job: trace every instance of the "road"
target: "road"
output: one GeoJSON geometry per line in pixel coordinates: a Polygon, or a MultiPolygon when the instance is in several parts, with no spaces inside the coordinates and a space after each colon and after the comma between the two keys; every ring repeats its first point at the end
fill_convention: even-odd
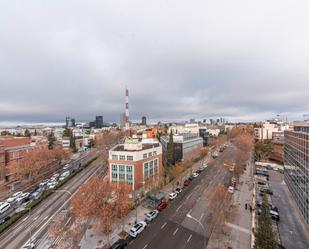
{"type": "Polygon", "coordinates": [[[274,193],[272,200],[273,204],[279,208],[280,220],[278,223],[278,228],[280,236],[281,244],[288,249],[309,249],[309,229],[300,213],[296,204],[283,179],[283,175],[278,172],[274,171],[269,171],[270,177],[269,183],[270,187],[274,193]]]}
{"type": "Polygon", "coordinates": [[[209,202],[206,196],[213,191],[218,184],[223,184],[227,187],[232,176],[227,167],[223,166],[223,161],[228,159],[232,160],[235,153],[233,147],[228,147],[213,163],[209,165],[207,169],[202,172],[190,185],[183,190],[175,200],[169,202],[169,206],[163,211],[153,223],[149,224],[144,232],[134,240],[130,241],[128,248],[131,249],[155,249],[159,248],[170,249],[174,248],[183,249],[198,249],[205,248],[211,235],[213,227],[209,222],[212,215],[209,209],[209,202]],[[202,227],[195,221],[185,216],[189,213],[204,225],[206,231],[204,232],[202,227]]]}
{"type": "MultiPolygon", "coordinates": [[[[55,215],[69,204],[70,196],[67,192],[55,192],[48,198],[43,201],[37,206],[33,209],[29,215],[22,218],[0,236],[0,249],[17,249],[21,247],[28,241],[30,237],[30,233],[32,234],[32,238],[35,240],[35,244],[39,244],[42,237],[46,232],[47,227],[50,222],[55,215]]],[[[93,175],[95,175],[99,168],[98,164],[93,163],[86,168],[66,183],[66,184],[59,188],[59,190],[66,190],[73,193],[78,189],[78,187],[93,175]]]]}

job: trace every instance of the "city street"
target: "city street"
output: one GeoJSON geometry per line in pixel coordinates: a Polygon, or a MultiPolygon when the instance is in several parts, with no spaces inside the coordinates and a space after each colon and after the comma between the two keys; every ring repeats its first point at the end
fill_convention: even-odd
{"type": "Polygon", "coordinates": [[[147,226],[146,230],[137,238],[131,241],[128,248],[141,249],[151,248],[152,249],[163,248],[167,249],[178,248],[204,248],[207,244],[212,232],[213,227],[210,223],[211,214],[208,207],[209,203],[205,194],[207,192],[208,194],[212,192],[218,184],[223,184],[227,187],[232,175],[224,165],[223,167],[223,161],[233,159],[234,152],[234,147],[228,147],[220,156],[209,165],[207,169],[202,172],[191,184],[183,190],[175,200],[169,202],[169,206],[159,216],[154,222],[147,226]],[[185,215],[189,214],[203,224],[205,232],[199,223],[185,215]]]}
{"type": "Polygon", "coordinates": [[[270,177],[270,182],[269,180],[270,187],[274,193],[272,200],[273,204],[279,208],[280,220],[278,223],[279,237],[283,246],[288,249],[309,249],[309,231],[308,227],[305,223],[303,218],[300,213],[294,200],[291,195],[288,188],[284,181],[284,177],[281,173],[274,171],[269,171],[270,177]]]}
{"type": "Polygon", "coordinates": [[[65,209],[68,205],[71,198],[69,193],[64,191],[68,191],[73,194],[78,188],[78,187],[93,175],[95,175],[100,166],[94,163],[90,165],[61,187],[57,190],[59,190],[63,192],[55,192],[49,197],[32,210],[29,215],[22,218],[0,236],[0,248],[3,249],[9,248],[12,249],[17,249],[24,245],[29,239],[31,235],[35,244],[39,244],[41,239],[44,234],[46,234],[48,225],[53,218],[60,210],[65,209]]]}

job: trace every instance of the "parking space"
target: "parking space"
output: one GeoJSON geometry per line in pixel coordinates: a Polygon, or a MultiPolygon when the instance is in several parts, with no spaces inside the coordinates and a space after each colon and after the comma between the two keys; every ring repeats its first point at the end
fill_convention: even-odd
{"type": "Polygon", "coordinates": [[[285,248],[290,249],[309,249],[309,229],[302,218],[294,200],[293,200],[291,195],[284,181],[283,174],[270,170],[269,173],[269,183],[270,187],[273,192],[272,200],[273,204],[279,208],[280,216],[280,222],[278,222],[278,228],[280,236],[281,243],[285,248]]]}

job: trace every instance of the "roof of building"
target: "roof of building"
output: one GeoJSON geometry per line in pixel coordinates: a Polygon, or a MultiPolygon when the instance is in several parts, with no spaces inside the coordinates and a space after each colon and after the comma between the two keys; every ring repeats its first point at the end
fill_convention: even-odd
{"type": "Polygon", "coordinates": [[[112,150],[113,151],[140,151],[149,149],[158,147],[161,145],[158,143],[145,144],[147,143],[143,144],[142,145],[142,149],[140,150],[125,150],[124,148],[124,144],[120,144],[115,146],[112,150]]]}

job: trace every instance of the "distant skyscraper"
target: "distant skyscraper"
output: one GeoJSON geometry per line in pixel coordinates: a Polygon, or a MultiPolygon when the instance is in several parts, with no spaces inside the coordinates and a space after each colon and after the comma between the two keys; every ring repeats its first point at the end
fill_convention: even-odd
{"type": "Polygon", "coordinates": [[[102,128],[103,126],[103,116],[96,116],[95,123],[96,128],[102,128]]]}
{"type": "Polygon", "coordinates": [[[142,119],[142,125],[146,125],[147,124],[147,120],[145,116],[143,116],[142,119]]]}
{"type": "Polygon", "coordinates": [[[126,87],[125,94],[125,118],[126,116],[125,123],[125,128],[127,131],[130,127],[129,122],[129,92],[127,88],[126,87]]]}
{"type": "Polygon", "coordinates": [[[66,117],[65,123],[66,121],[65,127],[67,128],[71,127],[75,127],[76,123],[75,125],[75,119],[74,118],[66,117]]]}
{"type": "Polygon", "coordinates": [[[65,123],[65,127],[68,128],[69,126],[70,121],[70,117],[66,117],[65,123]]]}

